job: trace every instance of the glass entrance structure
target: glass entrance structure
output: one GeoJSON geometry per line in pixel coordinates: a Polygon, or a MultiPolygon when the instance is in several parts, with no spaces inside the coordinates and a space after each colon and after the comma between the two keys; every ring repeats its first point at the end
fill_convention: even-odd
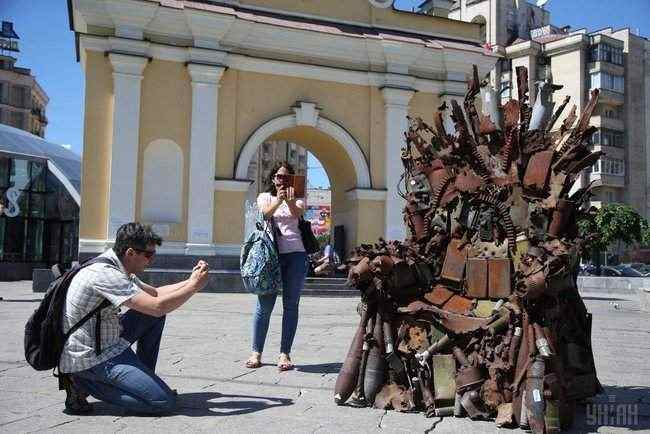
{"type": "Polygon", "coordinates": [[[31,279],[32,269],[48,267],[56,263],[68,264],[77,259],[78,249],[79,203],[80,157],[62,147],[11,127],[0,125],[0,280],[31,279]]]}

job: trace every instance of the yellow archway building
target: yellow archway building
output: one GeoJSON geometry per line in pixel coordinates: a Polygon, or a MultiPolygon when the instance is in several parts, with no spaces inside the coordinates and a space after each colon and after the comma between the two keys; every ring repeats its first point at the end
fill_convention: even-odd
{"type": "Polygon", "coordinates": [[[79,59],[84,69],[86,82],[85,97],[80,253],[102,252],[111,242],[118,226],[134,219],[154,224],[165,240],[160,253],[174,255],[238,255],[244,229],[243,204],[250,181],[246,179],[248,164],[258,146],[265,140],[290,140],[313,152],[325,167],[331,179],[334,225],[345,224],[348,247],[380,238],[401,239],[404,235],[401,213],[403,203],[396,190],[402,170],[400,156],[409,114],[431,120],[433,108],[449,97],[462,97],[473,63],[484,74],[491,70],[498,58],[483,50],[479,25],[395,10],[382,2],[363,0],[334,1],[302,0],[181,1],[177,0],[70,0],[71,29],[77,34],[79,59]]]}

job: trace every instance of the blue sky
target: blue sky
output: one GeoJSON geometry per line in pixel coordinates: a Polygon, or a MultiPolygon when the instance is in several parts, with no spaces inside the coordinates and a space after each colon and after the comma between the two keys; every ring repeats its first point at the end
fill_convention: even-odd
{"type": "MultiPolygon", "coordinates": [[[[46,111],[50,122],[46,130],[46,138],[56,143],[70,145],[73,151],[81,153],[83,130],[83,74],[75,56],[74,34],[69,30],[66,0],[0,0],[0,19],[14,22],[14,26],[21,39],[18,65],[30,68],[51,99],[46,111]]],[[[610,26],[615,28],[628,27],[639,30],[642,36],[650,37],[650,0],[625,0],[618,2],[607,0],[550,0],[546,7],[551,11],[551,23],[560,26],[569,25],[575,29],[585,27],[589,30],[595,30],[610,26]],[[615,11],[612,3],[616,3],[615,11]]],[[[313,155],[309,160],[311,184],[315,186],[327,186],[327,175],[313,155]]],[[[396,0],[396,7],[409,10],[419,4],[421,0],[396,0]]]]}

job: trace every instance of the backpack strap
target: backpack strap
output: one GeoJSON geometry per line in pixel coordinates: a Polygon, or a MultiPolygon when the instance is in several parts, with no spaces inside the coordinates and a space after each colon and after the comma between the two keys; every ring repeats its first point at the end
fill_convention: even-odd
{"type": "Polygon", "coordinates": [[[65,333],[63,342],[64,346],[70,336],[88,321],[90,320],[93,315],[98,315],[98,320],[96,326],[96,344],[99,339],[98,335],[99,323],[99,318],[101,314],[101,310],[111,305],[111,304],[106,298],[102,303],[88,313],[65,333]]]}

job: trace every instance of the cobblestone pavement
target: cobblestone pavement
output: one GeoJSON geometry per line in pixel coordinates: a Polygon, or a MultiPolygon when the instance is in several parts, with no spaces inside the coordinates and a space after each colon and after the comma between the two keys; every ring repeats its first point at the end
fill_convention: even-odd
{"type": "MultiPolygon", "coordinates": [[[[0,283],[0,383],[0,432],[33,432],[37,431],[68,432],[289,432],[293,433],[336,432],[456,432],[461,433],[500,432],[492,422],[472,422],[467,419],[439,418],[426,419],[422,414],[406,414],[333,405],[333,389],[335,380],[358,320],[355,310],[355,298],[304,298],[301,302],[300,324],[292,356],[298,368],[294,371],[279,373],[274,365],[279,347],[281,304],[280,300],[273,315],[262,369],[248,370],[242,365],[249,353],[250,323],[254,297],[243,294],[199,294],[179,310],[168,316],[157,371],[173,388],[178,389],[180,407],[174,415],[163,417],[130,416],[106,404],[96,402],[94,415],[78,417],[62,414],[64,396],[50,372],[36,372],[25,363],[23,353],[23,326],[43,294],[31,293],[31,282],[0,283]]],[[[584,294],[589,309],[594,314],[593,339],[599,377],[607,393],[596,398],[593,405],[579,411],[573,432],[650,432],[650,314],[640,312],[638,298],[620,295],[584,294]]],[[[503,432],[518,433],[523,431],[503,429],[503,432]]]]}

